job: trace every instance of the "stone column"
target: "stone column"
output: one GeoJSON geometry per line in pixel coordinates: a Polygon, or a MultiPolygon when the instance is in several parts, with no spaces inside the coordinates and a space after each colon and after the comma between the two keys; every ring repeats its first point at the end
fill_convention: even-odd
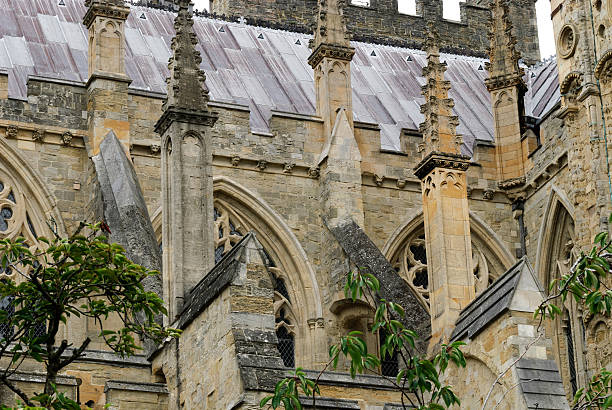
{"type": "Polygon", "coordinates": [[[83,20],[84,25],[89,29],[89,48],[88,61],[89,79],[87,83],[88,99],[89,151],[90,156],[98,155],[101,143],[109,131],[113,131],[129,156],[130,134],[130,127],[128,115],[128,87],[131,81],[125,72],[125,34],[124,30],[125,22],[131,9],[121,0],[88,0],[84,3],[88,8],[83,20]]]}
{"type": "Polygon", "coordinates": [[[421,146],[424,156],[415,169],[415,175],[421,180],[429,283],[432,332],[429,349],[433,353],[440,344],[448,342],[460,312],[475,298],[475,285],[472,270],[472,257],[467,190],[466,171],[469,165],[469,157],[460,154],[461,139],[456,135],[457,118],[452,115],[453,100],[447,97],[450,83],[444,79],[446,64],[439,61],[438,35],[430,24],[430,33],[427,43],[427,65],[422,69],[427,82],[421,89],[426,101],[421,107],[421,111],[426,117],[420,128],[423,133],[423,142],[421,146]]]}
{"type": "Polygon", "coordinates": [[[169,61],[168,95],[163,107],[164,112],[156,125],[156,132],[161,135],[162,159],[162,224],[164,299],[168,304],[168,318],[171,323],[179,315],[190,292],[214,265],[214,234],[212,156],[211,129],[218,118],[217,114],[210,111],[207,104],[209,100],[204,73],[200,70],[201,56],[195,48],[197,40],[192,28],[193,24],[188,0],[180,0],[178,14],[175,21],[176,35],[172,42],[173,55],[169,61]]]}

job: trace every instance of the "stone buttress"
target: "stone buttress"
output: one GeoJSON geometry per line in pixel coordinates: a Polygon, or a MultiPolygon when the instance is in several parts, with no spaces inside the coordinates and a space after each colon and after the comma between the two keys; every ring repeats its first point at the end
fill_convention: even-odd
{"type": "Polygon", "coordinates": [[[176,36],[172,40],[172,55],[169,62],[168,94],[163,106],[163,113],[156,125],[156,132],[161,135],[163,232],[162,236],[163,250],[164,297],[169,307],[168,317],[170,322],[174,321],[181,310],[188,293],[214,265],[214,258],[213,213],[212,147],[210,129],[217,120],[217,115],[208,109],[208,92],[205,85],[205,76],[199,67],[201,60],[200,54],[195,48],[197,40],[192,28],[193,23],[188,0],[181,0],[175,23],[176,36]]]}
{"type": "Polygon", "coordinates": [[[126,74],[125,61],[125,23],[130,11],[123,1],[115,0],[102,1],[98,0],[88,0],[84,3],[88,8],[82,22],[89,29],[89,47],[88,66],[89,78],[87,84],[87,107],[90,156],[99,154],[100,145],[109,131],[113,131],[129,156],[130,136],[130,125],[128,115],[128,87],[131,81],[126,74]]]}
{"type": "Polygon", "coordinates": [[[472,256],[466,174],[470,158],[460,154],[461,138],[456,135],[457,118],[452,115],[453,100],[447,97],[451,84],[443,79],[447,64],[440,62],[437,35],[432,27],[427,46],[427,65],[422,70],[427,83],[421,88],[426,101],[421,107],[421,111],[425,116],[425,121],[421,124],[423,160],[415,167],[415,174],[421,180],[425,234],[430,290],[430,307],[432,326],[432,335],[429,346],[433,351],[441,343],[447,343],[459,313],[475,297],[474,277],[472,273],[472,256]]]}

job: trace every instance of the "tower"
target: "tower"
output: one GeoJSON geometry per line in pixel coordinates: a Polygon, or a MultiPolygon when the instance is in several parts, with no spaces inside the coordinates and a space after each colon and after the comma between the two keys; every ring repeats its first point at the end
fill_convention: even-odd
{"type": "Polygon", "coordinates": [[[207,104],[209,100],[204,74],[199,67],[201,57],[195,46],[198,42],[194,32],[189,0],[178,0],[179,8],[175,23],[176,34],[172,42],[172,55],[169,62],[170,76],[167,81],[168,85],[167,99],[163,106],[163,113],[156,125],[156,132],[161,135],[163,232],[162,237],[163,249],[164,297],[169,306],[168,317],[171,323],[180,312],[187,294],[214,265],[213,230],[212,148],[210,130],[217,120],[217,114],[210,111],[207,104]]]}
{"type": "Polygon", "coordinates": [[[466,172],[469,165],[469,157],[460,154],[461,139],[456,135],[457,117],[452,115],[453,100],[448,97],[450,82],[444,80],[446,64],[440,61],[437,37],[434,27],[430,25],[430,33],[427,44],[427,65],[422,70],[427,83],[421,88],[426,102],[420,107],[425,119],[421,126],[423,159],[415,169],[416,176],[421,180],[426,247],[430,290],[430,300],[432,327],[432,335],[429,347],[434,350],[439,344],[448,342],[455,323],[462,309],[475,298],[474,279],[471,268],[472,255],[470,233],[466,172]]]}

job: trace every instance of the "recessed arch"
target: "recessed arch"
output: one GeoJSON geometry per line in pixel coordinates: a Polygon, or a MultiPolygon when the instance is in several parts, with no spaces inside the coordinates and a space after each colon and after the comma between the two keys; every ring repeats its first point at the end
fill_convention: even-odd
{"type": "MultiPolygon", "coordinates": [[[[244,234],[248,231],[255,231],[259,241],[274,263],[270,268],[271,273],[285,283],[291,303],[287,303],[283,294],[275,291],[275,304],[285,309],[286,314],[290,314],[292,326],[288,327],[296,338],[296,365],[307,365],[314,360],[314,349],[310,341],[313,329],[310,323],[323,317],[320,293],[314,270],[309,261],[305,252],[295,235],[280,215],[256,194],[225,176],[215,176],[213,180],[214,205],[220,212],[219,217],[224,219],[228,216],[232,222],[231,229],[239,230],[244,234]]],[[[160,242],[162,237],[162,211],[159,207],[152,215],[152,225],[160,242]]]]}
{"type": "Polygon", "coordinates": [[[536,267],[535,271],[543,287],[547,289],[551,279],[550,272],[546,272],[547,268],[552,264],[550,245],[555,238],[555,233],[553,227],[558,226],[558,220],[562,210],[565,210],[573,219],[574,209],[564,191],[552,184],[551,192],[549,196],[538,235],[538,239],[536,255],[536,267]]]}
{"type": "MultiPolygon", "coordinates": [[[[427,275],[427,264],[424,246],[424,225],[423,212],[420,210],[415,213],[394,231],[383,248],[383,253],[399,272],[402,277],[410,284],[421,297],[421,301],[427,308],[429,293],[427,275]]],[[[473,253],[473,267],[476,278],[477,292],[485,289],[490,282],[506,271],[516,260],[496,233],[475,213],[470,212],[470,225],[473,253]]]]}
{"type": "MultiPolygon", "coordinates": [[[[540,281],[547,292],[551,291],[548,285],[553,280],[569,273],[572,266],[577,257],[577,250],[574,244],[574,210],[563,191],[554,185],[550,193],[540,229],[538,241],[536,272],[540,281]]],[[[585,327],[585,315],[582,304],[576,302],[574,298],[570,297],[565,300],[556,302],[562,313],[549,323],[551,327],[552,351],[559,365],[559,370],[565,389],[567,398],[571,398],[580,386],[584,385],[588,380],[585,351],[588,333],[585,327]]]]}

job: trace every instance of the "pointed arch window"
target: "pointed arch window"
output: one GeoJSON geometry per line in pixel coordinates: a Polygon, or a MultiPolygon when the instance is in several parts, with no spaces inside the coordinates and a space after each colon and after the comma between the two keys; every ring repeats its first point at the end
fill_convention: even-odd
{"type": "MultiPolygon", "coordinates": [[[[291,368],[295,367],[295,359],[296,319],[291,301],[290,290],[285,280],[285,274],[268,251],[264,248],[267,266],[274,279],[274,298],[275,330],[278,341],[278,348],[285,366],[291,368]]],[[[246,224],[227,207],[223,203],[216,201],[214,209],[215,232],[217,232],[215,239],[215,263],[219,262],[227,252],[233,248],[248,231],[246,224]]]]}
{"type": "MultiPolygon", "coordinates": [[[[398,273],[404,278],[420,297],[420,301],[425,307],[429,308],[429,281],[427,265],[427,257],[425,245],[425,238],[423,225],[409,236],[390,259],[393,266],[398,273]]],[[[486,247],[484,243],[472,236],[472,268],[475,279],[476,294],[478,294],[488,287],[498,276],[504,272],[503,264],[492,255],[486,252],[486,247]]]]}
{"type": "MultiPolygon", "coordinates": [[[[28,211],[26,197],[20,188],[18,184],[11,180],[10,176],[0,171],[0,238],[7,238],[14,239],[18,237],[23,237],[30,248],[30,251],[34,251],[39,248],[38,235],[33,222],[28,211]]],[[[13,315],[15,311],[13,297],[0,298],[0,309],[6,312],[9,317],[13,315]]],[[[6,280],[8,279],[19,280],[14,270],[8,265],[0,266],[0,280],[6,280]]],[[[11,327],[4,323],[0,325],[0,338],[7,338],[12,336],[14,331],[11,327]]],[[[33,336],[40,337],[46,334],[46,323],[43,322],[36,325],[33,329],[33,336]]],[[[29,269],[36,269],[35,265],[29,269]]]]}

